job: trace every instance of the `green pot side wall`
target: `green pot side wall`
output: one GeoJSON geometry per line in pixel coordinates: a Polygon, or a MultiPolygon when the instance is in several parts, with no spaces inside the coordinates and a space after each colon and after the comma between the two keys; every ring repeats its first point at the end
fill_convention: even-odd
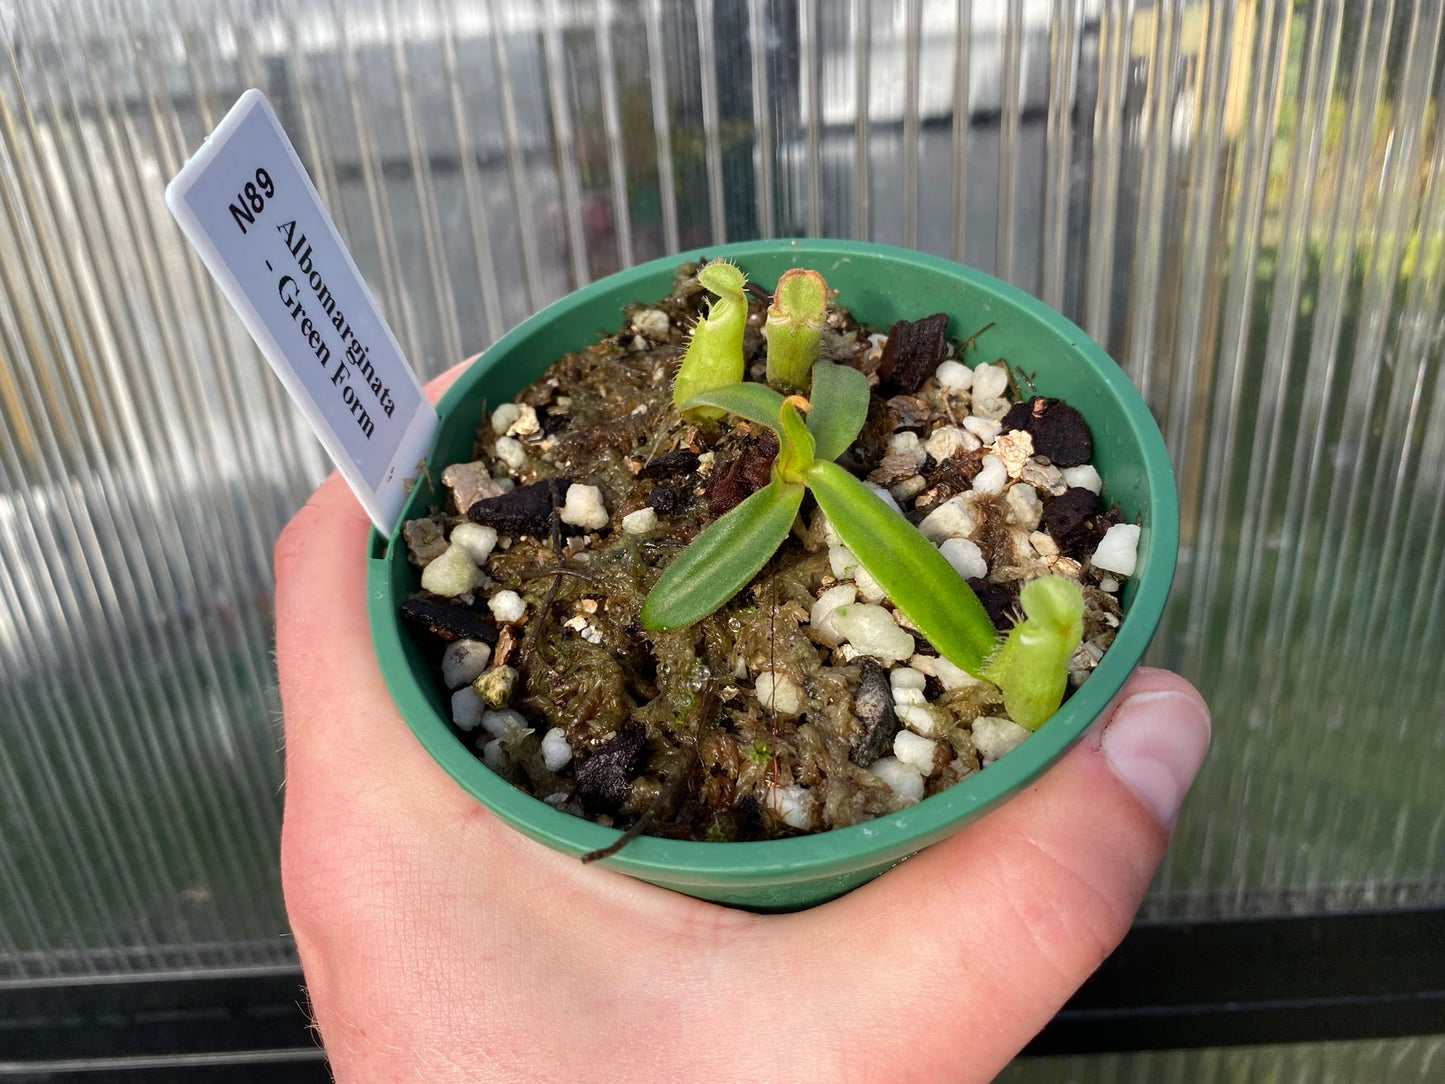
{"type": "MultiPolygon", "coordinates": [[[[1142,523],[1138,569],[1122,595],[1127,614],[1116,641],[1088,682],[1029,741],[987,769],[905,811],[849,828],[786,840],[723,844],[639,838],[602,865],[698,897],[762,910],[797,909],[838,896],[958,829],[1033,780],[1076,741],[1109,704],[1143,655],[1167,599],[1178,547],[1178,511],[1174,480],[1160,433],[1139,395],[1112,360],[1074,325],[1036,300],[997,280],[945,260],[901,249],[845,241],[774,241],[718,246],[642,265],[585,287],[523,323],[490,348],[438,404],[442,419],[428,473],[412,493],[402,519],[418,517],[442,502],[439,472],[448,463],[467,460],[484,412],[511,398],[555,361],[620,328],[622,305],[667,296],[678,264],[704,256],[729,258],[766,288],[791,266],[818,269],[859,321],[881,327],[939,312],[950,314],[949,335],[960,342],[992,323],[965,362],[1004,360],[1032,380],[1038,394],[1066,399],[1085,415],[1094,436],[1094,463],[1105,481],[1104,499],[1118,504],[1126,521],[1142,523]]],[[[450,707],[436,677],[436,663],[399,623],[398,604],[418,588],[419,576],[400,545],[393,549],[374,531],[370,547],[369,608],[379,662],[400,712],[425,748],[457,782],[502,818],[533,838],[573,856],[609,845],[619,833],[550,808],[492,774],[449,726],[450,707]]]]}

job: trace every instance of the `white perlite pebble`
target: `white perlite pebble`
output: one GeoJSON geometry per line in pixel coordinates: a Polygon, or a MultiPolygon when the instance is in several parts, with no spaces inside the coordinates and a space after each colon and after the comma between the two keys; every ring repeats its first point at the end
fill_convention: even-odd
{"type": "Polygon", "coordinates": [[[859,592],[860,598],[869,603],[880,603],[886,599],[886,593],[867,569],[860,565],[854,571],[853,578],[859,592]]]}
{"type": "Polygon", "coordinates": [[[467,686],[454,692],[451,698],[451,711],[453,723],[462,731],[470,731],[476,728],[481,721],[485,706],[481,698],[471,687],[467,686]]]}
{"type": "Polygon", "coordinates": [[[861,567],[851,550],[840,544],[829,546],[828,554],[830,569],[836,579],[853,579],[855,572],[861,567]]]}
{"type": "Polygon", "coordinates": [[[982,445],[992,445],[1001,433],[1002,427],[1000,420],[986,418],[971,414],[964,418],[962,425],[965,430],[979,440],[982,445]]]}
{"type": "Polygon", "coordinates": [[[1008,481],[1008,474],[1004,462],[997,455],[989,454],[983,457],[981,470],[973,481],[972,492],[988,495],[1000,495],[1008,481]]]}
{"type": "Polygon", "coordinates": [[[928,514],[919,524],[919,529],[924,536],[936,544],[950,537],[967,537],[973,533],[977,525],[976,518],[959,495],[945,501],[928,514]]]}
{"type": "Polygon", "coordinates": [[[1007,396],[997,396],[989,398],[976,398],[971,401],[971,408],[972,414],[981,418],[1000,421],[1007,415],[1013,404],[1007,396]]]}
{"type": "Polygon", "coordinates": [[[851,583],[837,585],[823,592],[810,610],[809,623],[818,640],[830,647],[838,647],[843,641],[844,637],[838,633],[832,622],[833,613],[840,607],[854,603],[857,599],[857,587],[851,583]]]}
{"type": "Polygon", "coordinates": [[[951,718],[946,709],[930,704],[895,704],[895,713],[898,719],[911,730],[926,737],[940,737],[946,732],[951,718]]]}
{"type": "Polygon", "coordinates": [[[1041,522],[1042,506],[1037,493],[1033,486],[1025,483],[1010,486],[1005,496],[1009,508],[1012,521],[1017,525],[1027,531],[1033,531],[1041,522]]]}
{"type": "Polygon", "coordinates": [[[561,727],[553,727],[547,731],[541,742],[541,752],[545,766],[549,771],[556,772],[567,765],[573,758],[573,750],[561,727]]]}
{"type": "Polygon", "coordinates": [[[980,548],[974,541],[962,538],[950,538],[944,540],[939,547],[939,551],[953,568],[965,579],[981,578],[987,575],[988,568],[980,548]]]}
{"type": "Polygon", "coordinates": [[[450,540],[453,545],[463,547],[475,563],[480,566],[487,560],[497,543],[498,533],[494,527],[469,522],[465,522],[454,528],[450,540]]]}
{"type": "Polygon", "coordinates": [[[927,479],[922,475],[915,476],[893,486],[887,491],[894,503],[912,499],[928,487],[927,479]]]}
{"type": "Polygon", "coordinates": [[[916,464],[922,464],[926,455],[917,434],[911,431],[893,433],[890,437],[887,448],[887,455],[905,455],[913,459],[916,464]]]}
{"type": "Polygon", "coordinates": [[[658,525],[658,519],[655,509],[649,506],[627,514],[622,519],[622,528],[625,533],[635,535],[646,534],[656,529],[658,525]]]}
{"type": "Polygon", "coordinates": [[[987,363],[976,366],[973,376],[972,394],[975,400],[1004,396],[1008,388],[1008,371],[1004,365],[995,363],[987,363]]]}
{"type": "Polygon", "coordinates": [[[479,500],[496,496],[503,492],[490,473],[490,465],[484,461],[451,464],[442,473],[442,483],[452,491],[457,510],[464,512],[479,500]]]}
{"type": "Polygon", "coordinates": [[[1141,528],[1134,524],[1117,524],[1110,527],[1099,544],[1092,558],[1094,568],[1128,577],[1134,574],[1137,561],[1137,550],[1141,528]]]}
{"type": "Polygon", "coordinates": [[[759,672],[755,680],[755,689],[759,703],[766,709],[770,711],[775,709],[779,715],[790,717],[800,714],[805,705],[804,691],[795,679],[784,673],[767,670],[759,672]]]}
{"type": "Polygon", "coordinates": [[[490,661],[491,649],[485,642],[463,639],[454,642],[446,649],[442,661],[442,671],[445,684],[451,689],[468,686],[485,671],[490,661]]]}
{"type": "Polygon", "coordinates": [[[513,709],[485,710],[480,717],[480,724],[485,733],[494,738],[509,738],[524,733],[530,733],[525,717],[513,709]]]}
{"type": "Polygon", "coordinates": [[[485,743],[482,747],[483,762],[487,768],[498,774],[504,773],[507,766],[507,758],[502,749],[502,739],[493,739],[485,743]]]}
{"type": "Polygon", "coordinates": [[[955,393],[969,390],[972,386],[975,373],[966,366],[955,360],[945,360],[937,368],[935,376],[940,386],[948,392],[955,393]]]}
{"type": "Polygon", "coordinates": [[[588,530],[599,530],[609,523],[609,515],[605,507],[599,487],[591,485],[573,484],[567,488],[564,505],[560,515],[562,522],[588,530]]]}
{"type": "Polygon", "coordinates": [[[981,764],[985,767],[1019,746],[1031,734],[1028,730],[1010,720],[998,717],[982,716],[975,720],[972,726],[972,735],[975,748],[980,757],[981,764]]]}
{"type": "Polygon", "coordinates": [[[890,686],[895,695],[901,690],[923,691],[926,686],[926,674],[910,666],[902,666],[894,668],[888,672],[890,686]]]}
{"type": "Polygon", "coordinates": [[[895,738],[893,747],[894,755],[901,763],[916,770],[923,776],[931,775],[935,771],[936,761],[937,743],[906,730],[900,730],[895,738]]]}
{"type": "Polygon", "coordinates": [[[522,409],[520,404],[513,402],[508,402],[500,405],[493,412],[491,416],[491,424],[494,434],[499,437],[505,435],[510,427],[521,417],[522,409]]]}
{"type": "Polygon", "coordinates": [[[837,607],[831,618],[833,626],[859,653],[870,655],[882,661],[900,662],[910,657],[915,651],[914,638],[901,629],[890,612],[881,606],[868,604],[853,604],[837,607]]]}
{"type": "Polygon", "coordinates": [[[520,621],[525,614],[526,608],[525,602],[516,591],[508,590],[502,590],[488,600],[488,607],[496,620],[505,624],[511,624],[520,621]]]}
{"type": "Polygon", "coordinates": [[[941,462],[956,454],[977,449],[981,444],[979,438],[961,428],[947,426],[934,430],[925,445],[925,450],[936,462],[941,462]]]}
{"type": "Polygon", "coordinates": [[[837,579],[853,581],[860,596],[867,602],[876,603],[881,602],[887,595],[874,578],[861,564],[847,547],[841,545],[829,546],[829,559],[831,571],[837,579]]]}
{"type": "Polygon", "coordinates": [[[1034,531],[1028,537],[1036,552],[1043,558],[1056,557],[1060,552],[1056,541],[1047,533],[1040,531],[1034,531]]]}
{"type": "Polygon", "coordinates": [[[464,546],[452,544],[424,568],[421,577],[421,585],[424,590],[440,596],[453,598],[468,593],[482,583],[481,572],[464,546]]]}
{"type": "Polygon", "coordinates": [[[882,757],[870,769],[872,773],[890,787],[896,797],[905,801],[915,802],[921,799],[924,793],[924,778],[916,769],[902,763],[895,757],[882,757]]]}
{"type": "Polygon", "coordinates": [[[1063,480],[1062,471],[1052,464],[1042,464],[1036,459],[1025,465],[1020,475],[1020,480],[1029,484],[1040,490],[1057,496],[1062,494],[1067,487],[1063,480]]]}
{"type": "Polygon", "coordinates": [[[947,692],[978,685],[983,683],[945,658],[933,656],[915,655],[908,660],[909,666],[928,676],[935,677],[947,692]]]}
{"type": "Polygon", "coordinates": [[[1100,494],[1102,487],[1102,480],[1096,468],[1090,464],[1084,464],[1079,466],[1061,469],[1064,484],[1070,487],[1086,488],[1096,494],[1100,494]]]}
{"type": "Polygon", "coordinates": [[[920,689],[895,687],[892,691],[893,699],[895,706],[922,706],[927,704],[927,698],[924,690],[920,689]]]}
{"type": "Polygon", "coordinates": [[[522,444],[513,437],[502,436],[497,438],[495,445],[495,451],[498,458],[512,470],[519,470],[525,465],[527,458],[526,450],[522,444]]]}
{"type": "Polygon", "coordinates": [[[644,309],[634,314],[632,322],[638,331],[650,338],[657,339],[665,337],[670,331],[670,319],[665,311],[658,309],[644,309]]]}
{"type": "Polygon", "coordinates": [[[788,825],[795,828],[805,830],[813,826],[817,806],[816,799],[806,787],[795,784],[771,788],[768,799],[768,808],[788,825]]]}

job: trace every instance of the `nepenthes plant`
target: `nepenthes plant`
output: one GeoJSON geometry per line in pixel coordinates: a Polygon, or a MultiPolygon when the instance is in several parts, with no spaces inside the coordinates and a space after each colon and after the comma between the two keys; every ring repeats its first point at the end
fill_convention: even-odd
{"type": "Polygon", "coordinates": [[[943,555],[903,515],[835,461],[855,442],[867,417],[870,390],[866,376],[855,368],[818,360],[819,339],[826,315],[827,285],[816,271],[791,271],[780,280],[766,324],[769,381],[784,390],[743,380],[742,336],[747,314],[744,275],[732,265],[715,263],[703,268],[698,281],[720,297],[695,330],[677,378],[674,400],[678,408],[709,419],[731,414],[772,430],[780,446],[769,483],[706,527],[660,578],[646,599],[641,616],[643,627],[654,630],[683,628],[713,613],[748,585],[783,543],[810,492],[842,541],[895,605],[942,656],[975,677],[998,685],[1013,721],[1035,730],[1057,710],[1066,691],[1069,663],[1082,638],[1085,602],[1079,584],[1063,576],[1045,576],[1025,584],[1019,600],[1023,614],[1002,639],[977,595],[943,555]],[[808,385],[810,395],[785,394],[808,385]]]}

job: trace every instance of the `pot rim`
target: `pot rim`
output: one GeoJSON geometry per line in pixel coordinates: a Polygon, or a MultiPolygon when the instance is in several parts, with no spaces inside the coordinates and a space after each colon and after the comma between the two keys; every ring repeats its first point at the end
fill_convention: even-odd
{"type": "MultiPolygon", "coordinates": [[[[604,297],[617,297],[617,306],[650,298],[636,296],[632,284],[706,256],[744,263],[751,257],[790,255],[828,275],[828,266],[863,258],[902,261],[989,294],[1059,336],[1097,378],[1125,415],[1127,434],[1110,433],[1111,439],[1124,439],[1141,457],[1149,498],[1138,514],[1144,525],[1133,597],[1112,645],[1090,677],[1047,723],[1007,756],[941,792],[906,809],[864,823],[805,836],[757,842],[700,842],[640,836],[600,865],[677,888],[713,887],[733,881],[761,887],[847,874],[858,869],[861,855],[877,861],[886,850],[899,859],[951,834],[970,819],[1030,783],[1087,732],[1093,720],[1105,715],[1143,654],[1160,619],[1172,583],[1178,547],[1179,523],[1176,484],[1163,438],[1142,397],[1107,353],[1067,318],[1016,287],[953,261],[903,248],[858,241],[788,239],[707,246],[641,264],[596,281],[539,311],[489,347],[437,404],[443,420],[461,403],[473,383],[541,330],[604,297]]],[[[398,709],[421,743],[455,781],[505,821],[554,848],[575,856],[610,845],[622,833],[555,809],[501,779],[483,765],[432,706],[404,658],[396,599],[389,584],[388,542],[373,529],[369,549],[369,610],[380,662],[398,709]]],[[[402,512],[402,521],[413,514],[414,496],[402,512]]]]}

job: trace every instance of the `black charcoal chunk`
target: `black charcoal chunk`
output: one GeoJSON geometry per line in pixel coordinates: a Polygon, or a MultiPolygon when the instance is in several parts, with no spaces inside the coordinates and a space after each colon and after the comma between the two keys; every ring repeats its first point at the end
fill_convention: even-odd
{"type": "Polygon", "coordinates": [[[468,509],[467,516],[473,522],[494,528],[501,534],[528,535],[542,539],[550,533],[553,512],[563,506],[567,489],[570,483],[567,479],[554,478],[518,487],[498,496],[479,500],[468,509]]]}
{"type": "Polygon", "coordinates": [[[1032,404],[1039,399],[1029,399],[1029,400],[1013,404],[1001,420],[1002,431],[1007,432],[1019,430],[1028,431],[1032,420],[1032,404]]]}
{"type": "Polygon", "coordinates": [[[890,683],[881,665],[874,659],[865,657],[862,662],[862,675],[859,686],[854,695],[853,713],[863,725],[864,731],[852,750],[851,759],[861,767],[870,767],[882,757],[890,753],[899,725],[894,709],[890,683]]]}
{"type": "Polygon", "coordinates": [[[630,722],[577,767],[575,777],[578,796],[589,813],[617,812],[630,794],[632,782],[641,769],[646,751],[646,730],[640,723],[630,722]]]}
{"type": "Polygon", "coordinates": [[[967,581],[978,597],[995,628],[1001,632],[1006,632],[1013,628],[1018,612],[1018,602],[1021,586],[1019,582],[990,583],[982,579],[971,579],[967,581]]]}
{"type": "Polygon", "coordinates": [[[947,314],[939,313],[914,322],[900,321],[893,325],[883,349],[879,372],[879,392],[886,396],[901,394],[911,395],[917,392],[947,356],[947,314]]]}
{"type": "Polygon", "coordinates": [[[539,412],[539,421],[542,433],[546,436],[551,436],[569,426],[571,421],[571,415],[564,411],[550,410],[539,412]]]}
{"type": "Polygon", "coordinates": [[[1046,498],[1039,527],[1055,541],[1064,555],[1081,560],[1092,553],[1108,528],[1100,498],[1089,489],[1073,487],[1056,497],[1046,498]]]}
{"type": "Polygon", "coordinates": [[[498,630],[492,618],[462,605],[423,598],[412,598],[403,602],[400,608],[402,618],[413,627],[430,633],[447,642],[463,639],[475,640],[494,645],[498,638],[498,630]]]}
{"type": "Polygon", "coordinates": [[[765,814],[764,808],[756,795],[749,793],[737,801],[733,807],[733,812],[740,821],[749,825],[757,825],[762,822],[765,814]]]}
{"type": "Polygon", "coordinates": [[[699,464],[699,454],[686,449],[679,449],[661,456],[642,467],[639,473],[640,478],[673,479],[689,476],[695,473],[699,464]]]}
{"type": "Polygon", "coordinates": [[[687,483],[659,485],[654,488],[649,498],[649,505],[660,515],[670,517],[685,512],[692,500],[691,486],[687,483]]]}
{"type": "Polygon", "coordinates": [[[1082,465],[1092,459],[1092,439],[1088,425],[1078,410],[1062,400],[1039,397],[1035,397],[1012,407],[1002,420],[1004,430],[1026,430],[1033,439],[1035,453],[1047,458],[1053,465],[1062,468],[1082,465]]]}

